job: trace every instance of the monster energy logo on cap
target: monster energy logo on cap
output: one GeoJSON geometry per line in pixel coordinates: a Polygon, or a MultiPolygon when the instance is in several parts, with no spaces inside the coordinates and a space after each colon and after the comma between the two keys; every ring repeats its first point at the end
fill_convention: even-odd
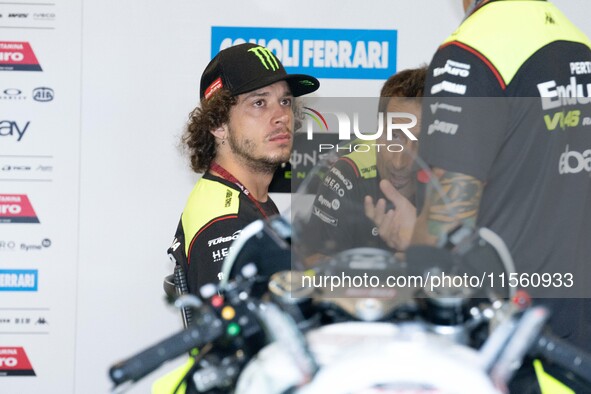
{"type": "Polygon", "coordinates": [[[250,49],[247,51],[254,53],[258,57],[262,64],[267,70],[272,69],[273,72],[279,69],[279,64],[276,58],[270,50],[262,46],[258,46],[250,49]]]}
{"type": "Polygon", "coordinates": [[[280,81],[286,81],[294,97],[313,92],[318,89],[319,83],[317,79],[311,76],[302,74],[287,74],[283,66],[276,56],[268,49],[262,46],[250,43],[244,43],[225,48],[218,53],[207,66],[201,77],[200,95],[201,99],[208,99],[222,89],[234,96],[256,90],[280,81]]]}

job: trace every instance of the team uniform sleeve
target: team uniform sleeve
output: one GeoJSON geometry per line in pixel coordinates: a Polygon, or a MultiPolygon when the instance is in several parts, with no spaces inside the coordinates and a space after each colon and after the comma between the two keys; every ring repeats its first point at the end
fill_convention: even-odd
{"type": "Polygon", "coordinates": [[[221,271],[223,261],[230,251],[232,243],[239,235],[241,231],[248,223],[236,215],[229,215],[213,219],[198,231],[192,239],[186,241],[189,242],[187,256],[188,265],[186,270],[188,283],[190,292],[199,295],[199,290],[204,284],[211,283],[217,283],[220,279],[219,275],[221,271]]]}
{"type": "Polygon", "coordinates": [[[438,167],[448,171],[463,173],[485,181],[496,155],[506,136],[509,106],[504,94],[504,85],[502,79],[490,62],[476,51],[464,46],[451,44],[439,49],[430,65],[426,82],[422,125],[419,140],[419,154],[431,167],[438,167]]]}

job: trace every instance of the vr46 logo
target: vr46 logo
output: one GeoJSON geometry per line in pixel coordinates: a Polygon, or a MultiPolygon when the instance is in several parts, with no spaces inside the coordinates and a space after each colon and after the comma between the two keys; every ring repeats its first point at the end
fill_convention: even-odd
{"type": "Polygon", "coordinates": [[[548,114],[544,116],[544,120],[547,128],[549,131],[553,131],[559,126],[563,130],[568,127],[575,127],[579,125],[580,121],[580,110],[572,110],[565,113],[565,111],[556,112],[552,117],[548,114]]]}

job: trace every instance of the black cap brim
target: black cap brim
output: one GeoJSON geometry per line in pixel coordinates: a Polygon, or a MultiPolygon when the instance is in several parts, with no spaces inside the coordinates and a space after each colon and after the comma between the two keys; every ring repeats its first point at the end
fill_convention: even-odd
{"type": "Polygon", "coordinates": [[[319,88],[320,84],[318,80],[311,76],[303,74],[288,74],[286,75],[275,75],[264,78],[259,78],[251,83],[242,86],[234,92],[234,95],[244,94],[280,81],[286,81],[293,96],[297,97],[314,92],[319,88]]]}

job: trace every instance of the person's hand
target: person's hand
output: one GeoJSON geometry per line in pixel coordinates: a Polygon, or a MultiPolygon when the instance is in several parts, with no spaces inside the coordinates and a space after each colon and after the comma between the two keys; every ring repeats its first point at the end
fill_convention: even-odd
{"type": "Polygon", "coordinates": [[[394,209],[389,209],[386,213],[386,202],[383,198],[378,200],[375,204],[371,196],[366,196],[364,202],[365,213],[368,218],[373,221],[377,228],[379,236],[385,241],[388,246],[400,251],[404,251],[409,245],[411,240],[416,219],[416,207],[407,199],[387,180],[381,180],[379,186],[384,195],[394,204],[394,209]]]}

